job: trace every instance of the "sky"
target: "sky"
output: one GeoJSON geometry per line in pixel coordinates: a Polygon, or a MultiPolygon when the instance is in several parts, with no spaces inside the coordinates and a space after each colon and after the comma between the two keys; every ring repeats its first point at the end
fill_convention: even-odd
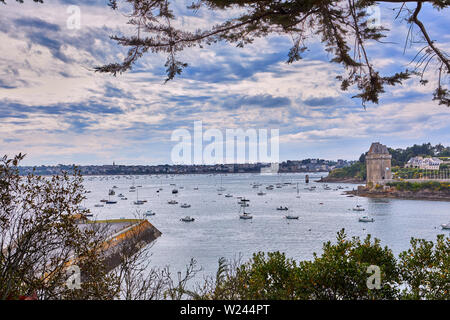
{"type": "MultiPolygon", "coordinates": [[[[107,0],[72,1],[66,0],[50,0],[38,5],[29,0],[23,5],[10,0],[4,5],[0,4],[0,155],[28,154],[22,165],[86,164],[172,164],[171,151],[177,143],[170,138],[176,129],[194,130],[194,121],[202,121],[204,129],[257,129],[279,129],[279,160],[314,158],[355,160],[376,141],[397,148],[428,142],[450,145],[450,109],[431,100],[436,74],[429,72],[430,85],[420,85],[417,78],[406,81],[403,86],[390,87],[381,97],[379,104],[368,104],[364,109],[359,100],[351,98],[357,91],[342,92],[335,77],[343,72],[341,66],[333,64],[317,38],[308,39],[309,48],[302,60],[293,64],[286,64],[288,51],[292,43],[289,37],[277,35],[258,40],[244,48],[237,48],[223,42],[202,48],[191,48],[182,52],[182,59],[190,65],[179,78],[165,83],[164,56],[150,53],[144,56],[131,71],[116,77],[92,72],[93,67],[122,60],[127,51],[109,39],[111,35],[133,33],[123,12],[114,12],[106,6],[107,0]],[[69,29],[67,22],[73,14],[71,6],[77,4],[80,11],[80,29],[69,29]]],[[[381,23],[391,30],[385,44],[369,44],[368,50],[375,66],[387,75],[405,69],[417,52],[418,43],[403,49],[409,26],[394,19],[393,4],[381,6],[381,23]]],[[[432,37],[445,52],[450,53],[450,28],[449,9],[439,12],[426,5],[420,15],[432,37]]],[[[188,12],[185,6],[193,1],[176,1],[173,9],[183,17],[176,22],[188,28],[205,28],[226,17],[226,13],[212,16],[203,9],[196,13],[188,12]]],[[[413,29],[414,36],[418,39],[417,29],[413,29]]]]}

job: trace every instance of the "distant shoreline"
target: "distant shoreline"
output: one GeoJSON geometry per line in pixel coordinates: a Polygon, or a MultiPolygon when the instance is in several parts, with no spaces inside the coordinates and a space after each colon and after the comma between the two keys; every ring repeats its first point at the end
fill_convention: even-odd
{"type": "MultiPolygon", "coordinates": [[[[240,174],[256,174],[264,176],[267,176],[281,174],[292,174],[296,173],[315,174],[328,174],[328,172],[318,171],[319,172],[303,171],[292,171],[273,173],[262,173],[259,171],[248,171],[244,172],[176,172],[164,173],[160,172],[152,173],[85,173],[81,172],[82,177],[83,176],[135,176],[161,175],[224,175],[231,174],[229,175],[240,174]]],[[[36,175],[45,176],[51,176],[61,174],[65,171],[64,170],[54,173],[43,173],[35,172],[36,175]]],[[[66,171],[68,174],[72,174],[74,171],[66,171]]],[[[28,171],[27,173],[21,173],[22,177],[28,174],[28,171]]],[[[317,179],[315,182],[319,182],[317,179]]]]}

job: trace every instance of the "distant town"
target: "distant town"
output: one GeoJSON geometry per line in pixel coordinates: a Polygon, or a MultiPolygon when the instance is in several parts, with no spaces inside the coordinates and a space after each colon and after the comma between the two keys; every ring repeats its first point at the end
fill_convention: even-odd
{"type": "MultiPolygon", "coordinates": [[[[171,165],[167,164],[161,165],[122,165],[114,163],[110,165],[97,165],[75,166],[84,175],[135,175],[158,174],[200,174],[223,173],[254,173],[261,172],[262,168],[270,167],[270,163],[254,163],[232,164],[198,165],[171,165]]],[[[288,160],[280,163],[278,171],[282,173],[291,172],[328,172],[334,169],[347,167],[357,162],[340,159],[336,161],[320,159],[305,159],[303,160],[288,160]]],[[[25,166],[19,167],[20,174],[25,175],[32,173],[39,175],[52,175],[59,174],[63,172],[73,172],[75,165],[66,165],[60,164],[55,166],[25,166]]]]}

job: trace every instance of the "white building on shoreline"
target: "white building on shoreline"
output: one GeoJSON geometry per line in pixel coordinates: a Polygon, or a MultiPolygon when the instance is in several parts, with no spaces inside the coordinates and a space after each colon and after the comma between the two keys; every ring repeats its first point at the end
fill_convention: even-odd
{"type": "Polygon", "coordinates": [[[440,165],[444,162],[438,158],[434,158],[430,157],[424,158],[420,156],[418,156],[410,159],[404,167],[417,168],[429,170],[439,170],[440,165]]]}

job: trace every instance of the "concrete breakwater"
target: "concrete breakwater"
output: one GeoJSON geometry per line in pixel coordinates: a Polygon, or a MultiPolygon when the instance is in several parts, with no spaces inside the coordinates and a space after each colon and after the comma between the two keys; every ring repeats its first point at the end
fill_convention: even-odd
{"type": "Polygon", "coordinates": [[[111,271],[120,264],[124,256],[130,256],[135,254],[144,247],[148,245],[158,238],[162,233],[146,219],[114,219],[112,220],[86,220],[78,224],[78,227],[82,229],[87,228],[92,229],[94,228],[107,235],[105,240],[102,245],[101,251],[104,256],[104,261],[107,271],[111,271]]]}

